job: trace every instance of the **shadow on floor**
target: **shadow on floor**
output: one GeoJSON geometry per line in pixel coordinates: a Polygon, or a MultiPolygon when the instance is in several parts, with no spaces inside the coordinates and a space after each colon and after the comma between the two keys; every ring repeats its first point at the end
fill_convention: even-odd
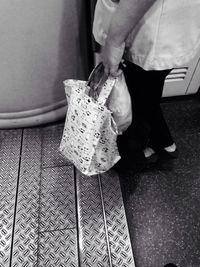
{"type": "Polygon", "coordinates": [[[136,265],[138,267],[158,267],[171,266],[166,264],[173,263],[179,267],[200,267],[200,213],[199,209],[200,201],[200,97],[196,95],[190,98],[173,101],[169,101],[162,103],[162,108],[180,152],[179,158],[171,161],[161,162],[153,167],[140,171],[133,170],[126,174],[120,175],[120,180],[133,248],[136,265]]]}

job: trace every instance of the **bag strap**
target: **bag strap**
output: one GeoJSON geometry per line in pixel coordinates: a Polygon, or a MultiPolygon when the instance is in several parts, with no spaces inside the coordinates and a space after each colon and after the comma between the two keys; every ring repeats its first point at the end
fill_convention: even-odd
{"type": "Polygon", "coordinates": [[[99,96],[100,92],[101,87],[107,79],[107,76],[104,71],[104,67],[102,63],[99,63],[92,71],[88,79],[87,85],[90,87],[89,94],[89,96],[96,100],[98,99],[98,94],[99,96]]]}
{"type": "Polygon", "coordinates": [[[109,76],[102,86],[101,89],[98,99],[98,102],[102,104],[103,105],[105,105],[106,102],[115,84],[116,80],[116,78],[109,76]]]}
{"type": "Polygon", "coordinates": [[[90,88],[89,92],[89,96],[104,105],[110,94],[115,83],[116,80],[117,79],[110,76],[108,77],[106,73],[104,71],[104,67],[101,61],[95,68],[94,68],[90,75],[88,79],[88,83],[87,84],[90,88]]]}

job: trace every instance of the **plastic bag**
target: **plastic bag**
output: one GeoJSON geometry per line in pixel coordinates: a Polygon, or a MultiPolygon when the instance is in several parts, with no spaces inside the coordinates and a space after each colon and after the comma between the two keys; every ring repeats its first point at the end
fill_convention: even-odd
{"type": "Polygon", "coordinates": [[[132,107],[131,98],[128,90],[123,72],[122,73],[122,74],[116,78],[116,81],[107,102],[108,107],[112,112],[113,117],[118,129],[118,132],[122,134],[129,127],[132,122],[132,107]]]}

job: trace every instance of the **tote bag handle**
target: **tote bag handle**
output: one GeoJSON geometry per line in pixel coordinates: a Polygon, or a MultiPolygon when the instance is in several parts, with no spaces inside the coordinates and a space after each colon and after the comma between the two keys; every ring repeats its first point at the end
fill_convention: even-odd
{"type": "Polygon", "coordinates": [[[116,80],[117,79],[107,75],[104,71],[104,67],[101,61],[95,68],[94,68],[89,77],[87,85],[90,87],[89,92],[89,96],[103,105],[105,105],[106,102],[114,86],[116,80]]]}

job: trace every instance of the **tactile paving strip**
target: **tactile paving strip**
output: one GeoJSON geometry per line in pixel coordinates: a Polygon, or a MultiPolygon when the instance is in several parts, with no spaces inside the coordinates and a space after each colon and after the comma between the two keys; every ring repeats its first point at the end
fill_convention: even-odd
{"type": "Polygon", "coordinates": [[[18,173],[19,163],[20,150],[21,146],[21,130],[2,130],[0,133],[0,267],[8,267],[10,263],[10,252],[12,244],[12,235],[14,216],[15,206],[15,202],[17,186],[18,173]]]}
{"type": "Polygon", "coordinates": [[[75,196],[74,179],[74,174],[72,166],[64,166],[62,167],[47,168],[42,170],[41,181],[40,207],[40,231],[51,231],[64,229],[69,228],[75,228],[76,226],[75,196]]]}
{"type": "Polygon", "coordinates": [[[58,150],[62,136],[64,125],[62,122],[61,124],[44,127],[42,131],[43,131],[42,138],[42,168],[59,166],[70,165],[71,165],[60,153],[58,150]]]}
{"type": "Polygon", "coordinates": [[[34,129],[28,129],[24,130],[20,172],[19,181],[19,185],[17,203],[17,208],[15,228],[14,235],[14,242],[12,262],[12,267],[20,267],[37,266],[37,262],[38,226],[39,198],[39,194],[41,155],[41,130],[36,128],[34,129]]]}

